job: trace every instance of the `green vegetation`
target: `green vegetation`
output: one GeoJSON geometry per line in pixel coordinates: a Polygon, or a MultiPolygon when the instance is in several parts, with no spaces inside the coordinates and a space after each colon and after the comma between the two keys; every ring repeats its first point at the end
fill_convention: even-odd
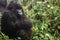
{"type": "MultiPolygon", "coordinates": [[[[23,8],[27,16],[28,17],[29,17],[32,22],[33,26],[32,31],[32,40],[60,40],[60,0],[25,0],[23,1],[19,1],[23,4],[23,8]]],[[[0,40],[2,40],[2,38],[7,40],[8,40],[8,37],[3,35],[4,34],[0,33],[0,40]],[[5,37],[6,37],[7,38],[5,38],[5,37]]]]}

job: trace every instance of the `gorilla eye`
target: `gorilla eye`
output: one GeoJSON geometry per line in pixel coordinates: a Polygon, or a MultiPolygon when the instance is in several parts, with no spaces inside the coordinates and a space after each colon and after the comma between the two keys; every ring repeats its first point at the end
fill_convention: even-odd
{"type": "Polygon", "coordinates": [[[17,10],[19,15],[23,15],[22,10],[22,9],[18,10],[17,10]]]}

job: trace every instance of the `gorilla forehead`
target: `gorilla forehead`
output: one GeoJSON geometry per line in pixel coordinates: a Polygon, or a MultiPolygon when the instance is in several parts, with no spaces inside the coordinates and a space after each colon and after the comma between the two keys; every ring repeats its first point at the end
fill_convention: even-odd
{"type": "Polygon", "coordinates": [[[13,9],[22,9],[22,8],[21,4],[12,2],[8,5],[7,9],[10,9],[8,10],[13,9]]]}

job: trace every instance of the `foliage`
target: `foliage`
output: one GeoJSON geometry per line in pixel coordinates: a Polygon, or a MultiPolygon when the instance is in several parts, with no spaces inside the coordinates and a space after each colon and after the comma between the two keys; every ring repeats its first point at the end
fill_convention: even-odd
{"type": "MultiPolygon", "coordinates": [[[[23,8],[27,16],[28,17],[29,17],[33,25],[32,30],[32,40],[60,40],[60,0],[23,0],[21,3],[23,4],[23,8]]],[[[0,40],[2,39],[2,36],[0,34],[0,40]]],[[[8,38],[8,37],[7,36],[7,38],[8,38]]],[[[7,39],[6,38],[6,40],[7,40],[7,39]]]]}

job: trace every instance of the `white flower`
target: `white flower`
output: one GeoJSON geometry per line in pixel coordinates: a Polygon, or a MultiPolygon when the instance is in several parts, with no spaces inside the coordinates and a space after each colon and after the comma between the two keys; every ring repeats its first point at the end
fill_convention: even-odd
{"type": "Polygon", "coordinates": [[[50,7],[50,5],[47,5],[47,7],[50,7]]]}
{"type": "Polygon", "coordinates": [[[51,9],[55,8],[53,7],[52,5],[51,9]]]}
{"type": "Polygon", "coordinates": [[[39,1],[37,3],[41,4],[43,2],[39,1]]]}
{"type": "Polygon", "coordinates": [[[48,36],[50,35],[46,33],[46,36],[48,36]]]}

